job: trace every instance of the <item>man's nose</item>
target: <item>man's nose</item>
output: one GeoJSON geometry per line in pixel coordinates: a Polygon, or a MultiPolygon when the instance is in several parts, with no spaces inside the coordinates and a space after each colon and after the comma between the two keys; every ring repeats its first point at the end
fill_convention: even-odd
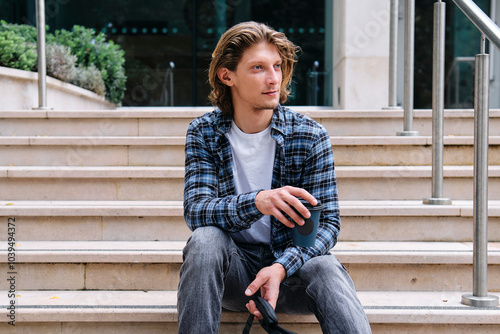
{"type": "Polygon", "coordinates": [[[274,84],[272,85],[278,84],[278,83],[280,79],[280,73],[278,72],[273,68],[272,69],[268,71],[267,80],[268,84],[274,84]]]}

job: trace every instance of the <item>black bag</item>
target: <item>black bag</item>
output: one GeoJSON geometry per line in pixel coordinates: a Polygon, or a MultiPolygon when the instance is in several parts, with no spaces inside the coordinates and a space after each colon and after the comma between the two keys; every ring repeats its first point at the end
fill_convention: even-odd
{"type": "MultiPolygon", "coordinates": [[[[265,300],[261,297],[257,296],[254,300],[256,304],[257,308],[263,316],[263,319],[259,321],[261,325],[267,333],[272,334],[297,334],[287,330],[278,325],[278,321],[274,310],[270,304],[265,300]]],[[[249,334],[250,329],[253,323],[254,315],[250,314],[242,334],[249,334]]]]}

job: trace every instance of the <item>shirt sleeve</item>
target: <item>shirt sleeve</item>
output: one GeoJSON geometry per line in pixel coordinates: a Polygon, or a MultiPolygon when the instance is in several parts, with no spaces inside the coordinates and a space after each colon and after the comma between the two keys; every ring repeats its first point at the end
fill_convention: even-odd
{"type": "Polygon", "coordinates": [[[337,241],[340,229],[340,218],[336,178],[334,168],[334,162],[331,142],[328,134],[324,128],[315,142],[306,160],[301,184],[299,186],[310,192],[316,199],[320,201],[324,207],[320,217],[320,222],[317,234],[316,242],[314,247],[304,247],[294,246],[290,243],[288,247],[279,255],[275,262],[281,264],[286,268],[288,278],[299,269],[310,259],[314,257],[327,254],[333,248],[337,241]]]}
{"type": "MultiPolygon", "coordinates": [[[[218,177],[219,172],[214,154],[207,143],[200,128],[191,124],[188,129],[186,138],[185,159],[184,202],[184,217],[189,228],[193,231],[198,227],[207,226],[216,226],[229,232],[237,232],[248,228],[262,216],[255,204],[255,197],[260,190],[250,192],[237,195],[226,195],[220,194],[219,187],[221,182],[218,177]]],[[[232,177],[232,171],[228,170],[222,172],[232,177]]]]}

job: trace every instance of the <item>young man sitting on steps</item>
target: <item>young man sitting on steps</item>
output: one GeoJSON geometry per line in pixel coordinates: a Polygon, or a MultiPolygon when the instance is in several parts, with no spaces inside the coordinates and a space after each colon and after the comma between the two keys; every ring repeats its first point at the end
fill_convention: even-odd
{"type": "Polygon", "coordinates": [[[179,333],[219,333],[222,308],[234,311],[248,311],[258,317],[262,317],[251,297],[258,293],[279,312],[294,314],[315,314],[324,333],[371,333],[370,327],[350,277],[343,266],[329,251],[336,244],[340,226],[339,210],[332,148],[328,134],[323,127],[308,117],[280,105],[287,100],[297,49],[284,35],[263,24],[246,21],[231,28],[220,39],[213,53],[209,73],[209,80],[212,87],[210,98],[217,109],[194,120],[189,127],[186,140],[184,206],[185,220],[193,233],[184,249],[178,294],[179,333]],[[293,246],[291,235],[295,222],[303,226],[304,221],[293,208],[307,219],[310,214],[299,198],[315,205],[320,201],[323,207],[315,245],[311,247],[293,246]]]}

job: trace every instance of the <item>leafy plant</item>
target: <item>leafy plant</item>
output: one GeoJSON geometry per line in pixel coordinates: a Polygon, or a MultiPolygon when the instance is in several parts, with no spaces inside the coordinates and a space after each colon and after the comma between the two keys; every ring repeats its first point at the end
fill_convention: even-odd
{"type": "MultiPolygon", "coordinates": [[[[26,25],[14,24],[10,24],[3,20],[0,20],[0,31],[9,31],[14,33],[18,36],[22,37],[25,41],[29,43],[36,44],[37,40],[37,31],[34,26],[26,25]]],[[[50,34],[47,34],[48,39],[50,34]]],[[[48,30],[48,27],[45,28],[48,30]]]]}
{"type": "Polygon", "coordinates": [[[0,66],[2,66],[29,71],[33,71],[37,61],[36,49],[34,44],[26,42],[24,38],[11,31],[0,31],[0,66]]]}
{"type": "Polygon", "coordinates": [[[90,66],[77,65],[77,56],[72,54],[70,47],[58,44],[47,44],[46,50],[47,58],[47,74],[51,76],[94,92],[101,96],[105,95],[105,85],[101,73],[94,64],[90,64],[90,66]]]}
{"type": "Polygon", "coordinates": [[[104,95],[105,91],[105,84],[102,78],[101,73],[97,67],[92,63],[89,67],[78,66],[76,69],[76,74],[74,80],[71,82],[81,87],[95,92],[100,95],[104,95]]]}
{"type": "MultiPolygon", "coordinates": [[[[75,25],[71,31],[63,30],[57,31],[53,34],[46,32],[46,49],[47,71],[48,75],[93,91],[101,95],[105,95],[106,99],[112,103],[119,104],[124,96],[126,79],[124,66],[125,60],[123,50],[111,41],[107,42],[106,37],[103,33],[96,34],[95,30],[75,25]]],[[[27,25],[9,24],[1,19],[0,24],[0,66],[4,66],[31,71],[37,70],[37,62],[36,47],[37,33],[35,27],[27,25]]]]}
{"type": "Polygon", "coordinates": [[[67,82],[74,82],[76,75],[76,65],[77,57],[71,54],[71,49],[66,46],[55,44],[46,44],[46,58],[47,74],[51,76],[67,82]]]}
{"type": "Polygon", "coordinates": [[[124,67],[125,60],[124,57],[124,51],[112,41],[106,42],[105,35],[101,33],[96,34],[95,30],[75,25],[71,31],[64,30],[56,31],[54,37],[54,42],[70,47],[73,53],[77,56],[78,64],[88,67],[92,64],[100,71],[106,87],[106,98],[113,103],[118,103],[123,99],[126,79],[124,67]]]}

